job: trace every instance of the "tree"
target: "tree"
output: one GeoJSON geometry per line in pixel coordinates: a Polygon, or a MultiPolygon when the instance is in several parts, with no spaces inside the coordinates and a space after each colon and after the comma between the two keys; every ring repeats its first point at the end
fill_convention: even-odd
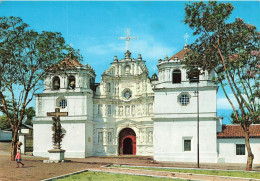
{"type": "Polygon", "coordinates": [[[27,119],[25,123],[25,124],[30,125],[32,126],[33,124],[32,125],[32,120],[35,115],[35,109],[32,107],[27,108],[25,109],[25,113],[24,113],[27,117],[27,119]]]}
{"type": "Polygon", "coordinates": [[[65,68],[61,66],[54,66],[70,54],[77,57],[79,61],[83,58],[79,55],[79,51],[77,51],[65,44],[65,40],[60,33],[43,31],[39,33],[29,28],[29,25],[23,22],[21,18],[17,17],[0,17],[0,97],[3,107],[3,111],[6,115],[11,126],[12,130],[11,160],[14,160],[15,156],[18,130],[26,113],[26,108],[33,98],[34,93],[41,87],[43,80],[47,73],[58,71],[61,71],[65,68]],[[10,97],[12,113],[8,109],[8,103],[5,97],[10,97]]]}
{"type": "Polygon", "coordinates": [[[228,101],[233,109],[236,122],[240,124],[245,134],[245,142],[248,154],[247,165],[247,170],[251,170],[254,157],[250,146],[249,139],[250,134],[249,129],[250,125],[256,123],[260,123],[259,100],[259,67],[260,69],[259,60],[260,55],[259,46],[260,33],[257,30],[255,26],[245,23],[241,18],[236,18],[235,22],[229,23],[225,23],[234,8],[231,3],[218,3],[215,1],[209,1],[208,3],[196,2],[186,4],[185,11],[185,24],[188,24],[190,28],[194,30],[193,35],[200,36],[194,43],[189,46],[190,51],[185,62],[184,63],[189,72],[194,69],[193,65],[200,67],[200,72],[209,71],[215,71],[216,75],[214,81],[220,84],[228,101]],[[231,100],[229,95],[226,91],[230,89],[235,97],[235,101],[231,100]],[[238,111],[236,111],[236,103],[238,106],[238,111]]]}
{"type": "Polygon", "coordinates": [[[10,128],[10,124],[6,115],[2,115],[4,116],[0,116],[0,127],[2,130],[10,128]]]}
{"type": "MultiPolygon", "coordinates": [[[[32,120],[35,115],[35,112],[34,107],[28,107],[30,108],[26,108],[25,111],[24,115],[26,115],[26,122],[23,124],[31,125],[32,127],[33,123],[32,125],[32,120]]],[[[5,113],[3,116],[0,116],[0,126],[2,129],[6,129],[11,128],[10,122],[9,122],[7,117],[5,113]]],[[[13,115],[10,104],[7,109],[8,110],[10,115],[12,116],[13,115]]],[[[4,112],[2,111],[1,110],[3,110],[3,105],[1,108],[0,106],[0,112],[4,112]]],[[[17,103],[14,104],[17,105],[17,103]]],[[[13,120],[13,117],[12,118],[13,120]]]]}

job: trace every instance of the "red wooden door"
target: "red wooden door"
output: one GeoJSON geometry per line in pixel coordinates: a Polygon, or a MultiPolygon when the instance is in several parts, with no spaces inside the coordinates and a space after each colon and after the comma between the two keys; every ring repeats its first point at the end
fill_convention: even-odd
{"type": "Polygon", "coordinates": [[[126,128],[122,130],[119,135],[119,154],[122,155],[129,154],[136,155],[136,137],[135,133],[132,129],[128,128],[126,128]],[[130,144],[132,145],[129,145],[130,144]],[[132,150],[129,150],[130,149],[132,150]]]}

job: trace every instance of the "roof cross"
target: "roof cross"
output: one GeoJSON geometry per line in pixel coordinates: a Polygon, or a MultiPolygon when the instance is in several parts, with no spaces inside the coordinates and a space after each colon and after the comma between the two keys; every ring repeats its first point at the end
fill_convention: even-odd
{"type": "Polygon", "coordinates": [[[125,37],[119,37],[119,39],[126,39],[126,48],[128,52],[129,50],[129,43],[130,39],[136,39],[139,37],[130,37],[130,31],[128,27],[127,29],[127,36],[125,37]]]}
{"type": "Polygon", "coordinates": [[[184,36],[185,42],[186,40],[185,47],[188,43],[187,44],[189,36],[187,32],[184,36]]]}

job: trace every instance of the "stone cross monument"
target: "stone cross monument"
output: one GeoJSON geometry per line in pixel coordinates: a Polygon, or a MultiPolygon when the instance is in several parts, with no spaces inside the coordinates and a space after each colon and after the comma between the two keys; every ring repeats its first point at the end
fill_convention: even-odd
{"type": "Polygon", "coordinates": [[[51,163],[55,162],[56,163],[63,161],[64,161],[64,152],[66,151],[61,149],[61,144],[60,144],[62,139],[64,135],[62,132],[62,130],[60,120],[60,116],[68,116],[68,112],[60,112],[60,108],[55,108],[55,112],[47,112],[47,116],[52,116],[53,124],[53,128],[52,126],[53,132],[53,144],[54,148],[48,151],[50,155],[49,160],[45,161],[46,162],[51,163]]]}

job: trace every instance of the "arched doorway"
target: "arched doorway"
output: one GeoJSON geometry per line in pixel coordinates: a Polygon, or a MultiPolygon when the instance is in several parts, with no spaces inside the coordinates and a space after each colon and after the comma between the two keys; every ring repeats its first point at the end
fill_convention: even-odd
{"type": "Polygon", "coordinates": [[[121,131],[119,134],[119,154],[122,155],[136,155],[136,135],[134,131],[130,128],[126,128],[122,130],[121,131]]]}

